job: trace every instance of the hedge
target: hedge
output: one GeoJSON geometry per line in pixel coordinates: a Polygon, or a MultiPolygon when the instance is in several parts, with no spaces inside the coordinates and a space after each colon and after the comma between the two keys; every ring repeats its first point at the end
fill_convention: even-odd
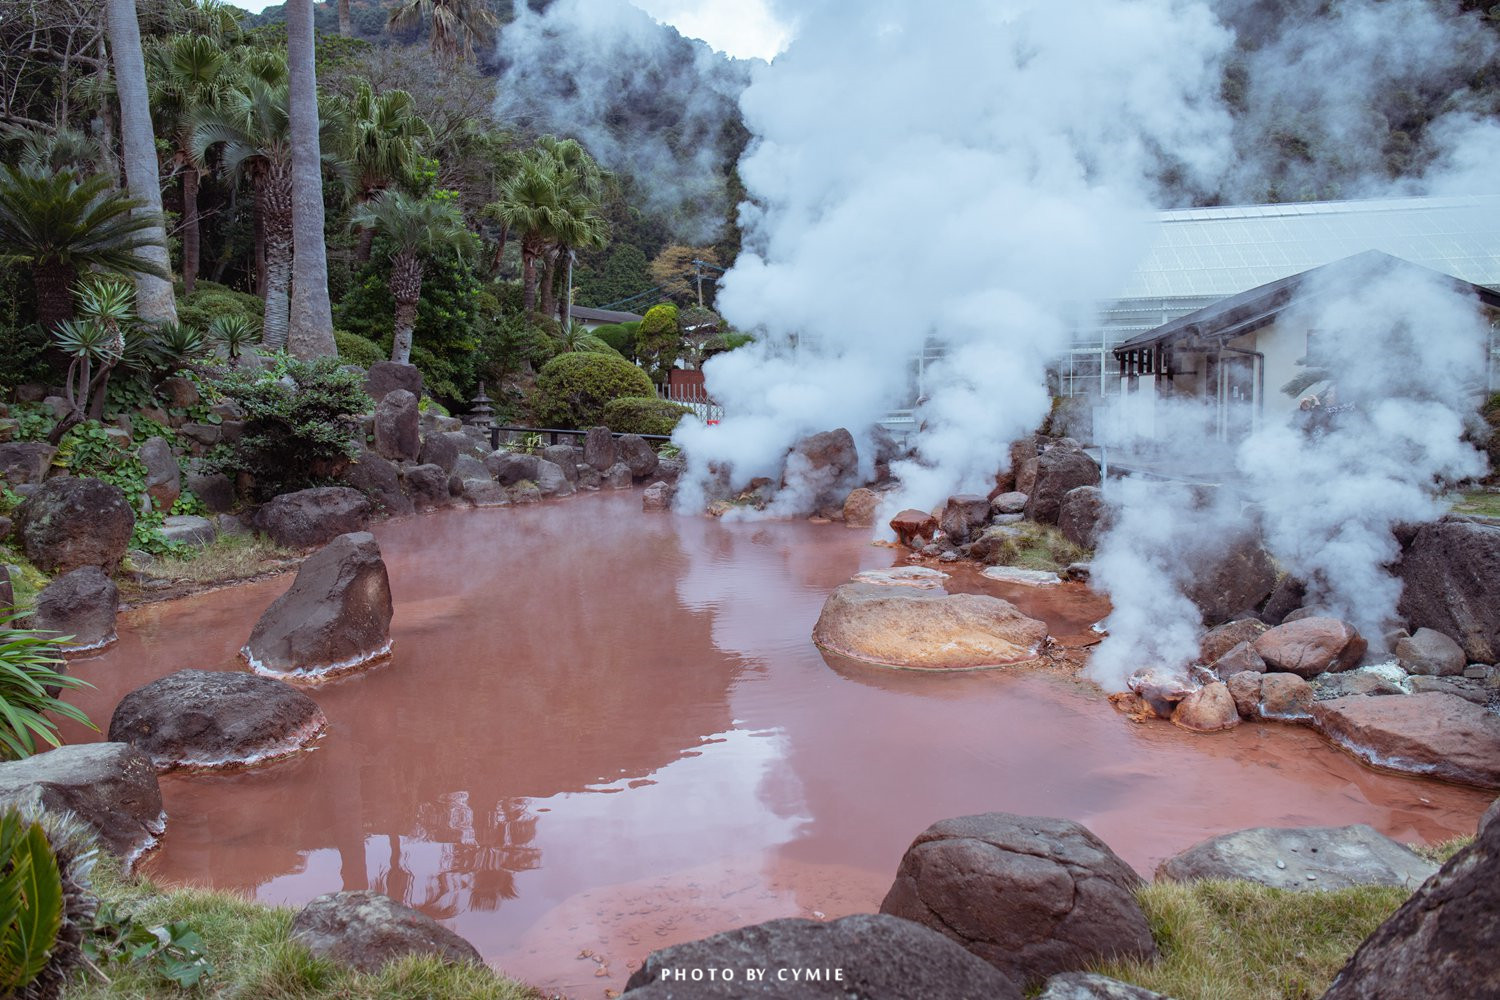
{"type": "Polygon", "coordinates": [[[613,431],[623,433],[670,435],[682,417],[692,412],[689,407],[654,397],[622,397],[610,401],[603,409],[603,423],[613,431]]]}
{"type": "Polygon", "coordinates": [[[181,298],[177,304],[178,322],[201,331],[206,330],[211,322],[220,315],[243,315],[260,322],[264,311],[264,303],[259,297],[207,282],[200,282],[192,295],[181,298]]]}
{"type": "Polygon", "coordinates": [[[586,352],[574,352],[557,356],[543,366],[538,376],[532,407],[536,418],[542,426],[565,428],[586,428],[604,423],[604,407],[611,401],[623,397],[645,397],[653,394],[653,385],[644,372],[621,358],[606,354],[586,352]]]}
{"type": "Polygon", "coordinates": [[[338,353],[341,360],[367,369],[375,363],[386,359],[386,353],[379,345],[365,337],[345,330],[334,329],[334,338],[338,353]]]}

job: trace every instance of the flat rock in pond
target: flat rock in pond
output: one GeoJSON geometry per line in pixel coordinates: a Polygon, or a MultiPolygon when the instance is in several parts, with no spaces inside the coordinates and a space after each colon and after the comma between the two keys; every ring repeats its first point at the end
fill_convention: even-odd
{"type": "Polygon", "coordinates": [[[939,589],[950,575],[928,567],[914,566],[905,566],[884,570],[868,570],[860,572],[853,577],[853,582],[885,586],[909,586],[924,589],[939,589]]]}
{"type": "Polygon", "coordinates": [[[303,561],[290,588],[272,603],[256,624],[242,654],[255,672],[278,678],[313,680],[348,672],[389,654],[393,606],[387,571],[373,534],[357,532],[340,536],[303,561]]]}
{"type": "Polygon", "coordinates": [[[291,755],[310,742],[327,726],[323,712],[307,695],[280,681],[241,672],[181,670],[128,693],[115,709],[109,728],[110,741],[130,744],[146,756],[159,771],[181,767],[201,769],[247,765],[291,755]]]}
{"type": "Polygon", "coordinates": [[[1500,788],[1500,717],[1464,699],[1447,693],[1430,692],[1400,696],[1376,697],[1357,695],[1316,702],[1311,707],[1314,724],[1326,737],[1368,763],[1388,769],[1431,776],[1485,788],[1500,788]]]}
{"type": "Polygon", "coordinates": [[[1414,889],[1438,870],[1438,866],[1367,825],[1360,824],[1342,827],[1268,828],[1246,829],[1210,838],[1163,862],[1156,870],[1156,880],[1181,882],[1211,879],[1244,880],[1276,888],[1300,891],[1340,889],[1365,885],[1393,886],[1414,889]]]}
{"type": "Polygon", "coordinates": [[[329,893],[315,898],[297,914],[292,924],[291,939],[306,946],[313,954],[370,974],[376,973],[388,963],[409,955],[432,955],[451,963],[483,964],[482,958],[471,943],[427,916],[378,892],[360,890],[329,893]]]}
{"type": "Polygon", "coordinates": [[[853,583],[840,586],[828,598],[813,631],[813,642],[830,651],[870,662],[909,667],[948,669],[1005,665],[1034,659],[1046,637],[1046,625],[1023,614],[1010,602],[981,594],[938,595],[907,586],[893,587],[853,583]]]}
{"type": "Polygon", "coordinates": [[[786,1000],[975,1000],[1020,1000],[1022,992],[1009,977],[936,932],[912,922],[887,916],[862,914],[825,922],[796,918],[778,919],[654,951],[628,981],[625,995],[633,1000],[732,1000],[743,997],[774,997],[786,1000]],[[709,980],[709,969],[734,970],[734,977],[709,980]],[[819,978],[792,978],[792,970],[820,970],[819,978]],[[751,983],[746,974],[751,970],[767,970],[766,976],[751,983]],[[693,970],[700,970],[700,981],[692,981],[693,970]],[[678,969],[684,973],[682,980],[673,977],[678,969]]]}
{"type": "Polygon", "coordinates": [[[104,847],[128,864],[155,845],[166,824],[156,770],[148,758],[124,742],[65,745],[21,760],[0,763],[0,803],[38,806],[47,811],[71,811],[96,831],[104,847]]]}
{"type": "Polygon", "coordinates": [[[989,566],[982,571],[982,575],[989,579],[1001,582],[1033,586],[1048,586],[1062,583],[1061,577],[1057,574],[1049,571],[1027,569],[1010,566],[989,566]]]}

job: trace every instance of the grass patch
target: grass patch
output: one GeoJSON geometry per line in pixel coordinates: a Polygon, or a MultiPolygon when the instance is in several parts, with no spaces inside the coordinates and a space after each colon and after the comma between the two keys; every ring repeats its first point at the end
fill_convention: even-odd
{"type": "Polygon", "coordinates": [[[1407,845],[1412,851],[1432,862],[1441,865],[1445,863],[1461,850],[1473,843],[1474,836],[1459,836],[1433,845],[1419,844],[1411,844],[1407,845]]]}
{"type": "Polygon", "coordinates": [[[1150,884],[1137,892],[1162,956],[1155,965],[1138,962],[1111,963],[1095,971],[1183,1000],[1311,1000],[1321,996],[1360,943],[1411,895],[1405,888],[1363,887],[1333,891],[1300,892],[1275,889],[1248,882],[1204,881],[1150,884]]]}
{"type": "Polygon", "coordinates": [[[989,565],[1004,565],[1033,570],[1060,572],[1070,564],[1090,558],[1090,551],[1072,543],[1056,528],[1028,520],[1012,524],[990,527],[973,545],[976,555],[989,565]]]}
{"type": "Polygon", "coordinates": [[[200,549],[192,549],[180,555],[164,556],[141,568],[151,577],[206,585],[243,579],[282,567],[298,556],[294,550],[279,547],[260,536],[222,536],[200,549]]]}
{"type": "Polygon", "coordinates": [[[1500,517],[1500,492],[1482,490],[1459,493],[1452,507],[1454,513],[1495,517],[1500,517]]]}
{"type": "Polygon", "coordinates": [[[16,548],[8,544],[0,544],[0,562],[10,566],[10,576],[15,607],[25,609],[33,607],[37,597],[50,581],[49,577],[33,564],[16,548]]]}
{"type": "Polygon", "coordinates": [[[288,937],[295,910],[258,904],[232,893],[196,889],[162,890],[146,880],[122,876],[114,860],[106,858],[95,870],[95,889],[101,897],[150,927],[183,920],[199,933],[214,971],[197,986],[185,991],[147,967],[111,965],[107,983],[94,976],[75,979],[64,992],[62,1000],[147,1000],[174,995],[219,1000],[486,1000],[537,1000],[541,995],[529,986],[504,978],[485,967],[448,965],[431,958],[409,958],[390,964],[378,974],[365,975],[315,957],[288,937]]]}

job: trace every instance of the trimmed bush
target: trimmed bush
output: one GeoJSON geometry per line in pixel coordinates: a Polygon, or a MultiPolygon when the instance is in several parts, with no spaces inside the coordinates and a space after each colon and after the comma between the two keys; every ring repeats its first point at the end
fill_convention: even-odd
{"type": "Polygon", "coordinates": [[[604,408],[610,401],[624,397],[650,397],[653,392],[652,384],[644,372],[628,362],[612,355],[588,352],[575,352],[558,356],[543,366],[537,380],[533,408],[536,418],[541,425],[563,428],[585,428],[604,423],[604,408]]]}
{"type": "Polygon", "coordinates": [[[633,357],[635,330],[630,328],[639,324],[607,324],[596,328],[593,332],[594,336],[615,350],[622,356],[628,359],[633,357]]]}
{"type": "Polygon", "coordinates": [[[222,315],[243,315],[258,322],[263,317],[264,305],[259,296],[235,291],[212,283],[200,282],[192,295],[180,299],[177,305],[178,323],[205,331],[213,320],[222,315]]]}
{"type": "Polygon", "coordinates": [[[612,400],[604,407],[603,421],[613,432],[659,435],[670,435],[681,418],[691,412],[690,408],[670,401],[653,397],[623,397],[612,400]]]}
{"type": "Polygon", "coordinates": [[[342,361],[360,366],[367,369],[376,363],[386,358],[386,354],[378,344],[360,335],[343,330],[335,329],[334,337],[339,357],[342,361]]]}

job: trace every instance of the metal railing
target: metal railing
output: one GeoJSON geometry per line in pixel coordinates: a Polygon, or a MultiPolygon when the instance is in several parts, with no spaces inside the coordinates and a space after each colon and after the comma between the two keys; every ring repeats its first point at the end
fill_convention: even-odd
{"type": "MultiPolygon", "coordinates": [[[[525,436],[536,435],[545,437],[549,445],[559,444],[559,437],[572,438],[584,438],[589,432],[585,430],[529,427],[510,425],[499,425],[491,424],[488,429],[492,450],[499,450],[502,431],[509,437],[517,434],[525,436]]],[[[670,435],[638,434],[645,441],[656,443],[665,443],[671,440],[670,435]]],[[[611,432],[611,436],[617,440],[624,432],[611,432]]]]}

